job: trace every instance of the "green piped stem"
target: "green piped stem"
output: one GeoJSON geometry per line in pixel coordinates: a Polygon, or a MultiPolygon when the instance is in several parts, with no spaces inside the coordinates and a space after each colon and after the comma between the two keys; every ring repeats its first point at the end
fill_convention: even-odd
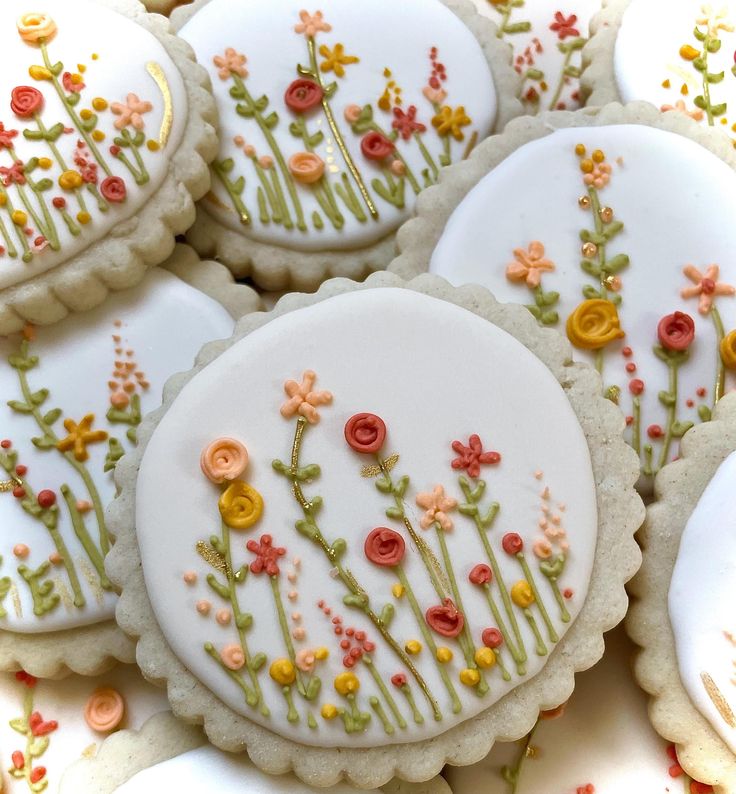
{"type": "Polygon", "coordinates": [[[395,732],[395,729],[382,706],[379,699],[372,695],[369,699],[369,703],[381,722],[386,734],[391,735],[395,732]]]}
{"type": "Polygon", "coordinates": [[[453,713],[460,713],[462,706],[456,691],[450,679],[445,666],[437,658],[437,646],[430,632],[411,586],[402,565],[397,565],[395,570],[405,592],[419,629],[424,639],[428,649],[431,653],[446,689],[451,699],[453,713]]]}
{"type": "Polygon", "coordinates": [[[240,221],[243,225],[249,225],[251,221],[247,207],[240,196],[235,190],[232,182],[224,171],[222,170],[221,163],[215,162],[212,167],[216,175],[226,191],[232,202],[239,217],[240,221]]]}
{"type": "Polygon", "coordinates": [[[636,395],[633,399],[633,411],[632,434],[632,446],[638,455],[641,456],[641,399],[636,395]]]}
{"type": "Polygon", "coordinates": [[[221,668],[239,687],[243,691],[247,703],[252,706],[258,704],[258,695],[249,688],[241,675],[227,667],[222,660],[219,654],[212,643],[207,642],[204,646],[204,649],[207,654],[216,661],[221,668]]]}
{"type": "Polygon", "coordinates": [[[66,94],[62,86],[59,82],[49,58],[47,44],[43,39],[38,41],[44,64],[51,74],[51,81],[59,98],[76,128],[87,144],[100,166],[108,176],[112,176],[112,172],[107,163],[102,156],[92,136],[86,131],[82,122],[73,107],[68,104],[66,94]]]}
{"type": "Polygon", "coordinates": [[[511,639],[510,634],[492,594],[491,584],[484,584],[483,589],[490,609],[498,628],[501,632],[508,648],[516,665],[517,673],[521,676],[526,675],[526,664],[527,656],[522,644],[520,648],[516,648],[511,639]]]}
{"type": "Polygon", "coordinates": [[[717,372],[714,390],[713,406],[724,396],[725,391],[726,369],[720,351],[720,346],[725,336],[725,328],[719,311],[714,303],[710,313],[715,327],[717,338],[717,372]]]}
{"type": "Polygon", "coordinates": [[[406,698],[412,712],[413,718],[416,724],[424,724],[424,717],[418,709],[415,702],[411,689],[408,684],[401,685],[400,689],[406,698]]]}
{"type": "Polygon", "coordinates": [[[419,133],[415,131],[414,137],[425,161],[431,170],[434,182],[436,182],[439,176],[439,168],[425,145],[419,133]]]}
{"type": "Polygon", "coordinates": [[[401,729],[405,729],[407,724],[394,699],[391,695],[376,668],[370,656],[364,654],[362,658],[363,663],[367,666],[375,682],[394,717],[397,723],[401,729]]]}
{"type": "Polygon", "coordinates": [[[550,642],[555,643],[559,642],[559,637],[554,627],[537,586],[532,572],[527,562],[523,552],[519,552],[516,556],[519,561],[525,577],[534,595],[536,604],[547,628],[548,635],[550,642]]]}
{"type": "Polygon", "coordinates": [[[26,235],[23,232],[12,220],[12,216],[15,211],[15,207],[5,187],[0,182],[0,195],[4,196],[5,200],[4,205],[10,218],[11,224],[20,242],[23,253],[22,258],[24,262],[29,262],[33,258],[33,254],[30,249],[26,235]]]}
{"type": "Polygon", "coordinates": [[[667,406],[667,420],[665,436],[659,460],[657,471],[661,470],[665,466],[668,461],[672,444],[674,437],[673,429],[676,421],[678,389],[678,373],[681,361],[669,357],[667,363],[669,374],[669,393],[673,399],[672,404],[667,406]]]}
{"type": "Polygon", "coordinates": [[[287,721],[293,724],[299,722],[300,718],[293,701],[293,697],[291,691],[291,687],[287,685],[282,687],[281,690],[288,707],[287,717],[287,721]]]}
{"type": "Polygon", "coordinates": [[[546,645],[540,631],[535,618],[530,608],[524,608],[523,611],[525,617],[534,635],[536,642],[536,652],[538,656],[545,656],[548,652],[546,645]]]}
{"type": "Polygon", "coordinates": [[[60,596],[54,592],[54,583],[49,580],[42,582],[42,577],[46,575],[50,567],[50,561],[45,561],[35,571],[24,564],[18,566],[18,572],[29,588],[34,606],[33,612],[38,618],[53,610],[59,604],[60,596]]]}
{"type": "Polygon", "coordinates": [[[297,218],[297,228],[302,231],[307,230],[303,209],[295,186],[283,154],[276,140],[262,115],[256,106],[256,102],[248,90],[245,83],[241,77],[235,73],[231,72],[232,78],[238,90],[248,104],[253,116],[268,144],[282,174],[292,201],[297,218]]]}
{"type": "Polygon", "coordinates": [[[260,705],[260,711],[263,716],[269,716],[270,712],[264,701],[259,681],[252,664],[252,659],[248,647],[244,624],[244,616],[241,610],[236,591],[236,584],[232,560],[230,530],[225,523],[221,521],[221,531],[226,569],[225,574],[227,579],[229,598],[238,633],[240,644],[244,654],[246,667],[248,671],[256,698],[256,705],[260,705]]]}
{"type": "Polygon", "coordinates": [[[509,794],[516,794],[520,781],[524,762],[528,756],[532,741],[536,731],[539,726],[540,722],[539,719],[530,732],[522,741],[521,751],[515,763],[512,767],[508,766],[503,767],[502,772],[505,781],[509,784],[510,788],[509,794]]]}
{"type": "Polygon", "coordinates": [[[280,591],[279,578],[277,574],[269,577],[274,600],[279,620],[281,630],[287,650],[288,655],[296,671],[297,679],[297,688],[299,692],[303,697],[307,698],[307,691],[302,679],[301,672],[296,663],[296,655],[289,628],[288,622],[283,605],[280,591]]]}
{"type": "Polygon", "coordinates": [[[556,601],[560,609],[560,616],[563,623],[569,623],[571,619],[570,614],[566,606],[564,598],[559,588],[556,577],[548,577],[556,601]]]}
{"type": "MultiPolygon", "coordinates": [[[[68,485],[62,485],[60,489],[70,515],[70,519],[76,535],[100,578],[100,586],[105,590],[112,591],[112,585],[106,574],[104,567],[104,561],[87,530],[82,517],[76,505],[76,499],[68,485]]],[[[81,604],[77,603],[76,593],[81,592],[77,575],[70,556],[61,538],[56,545],[65,564],[75,596],[75,605],[84,606],[84,598],[81,604]]]]}
{"type": "MultiPolygon", "coordinates": [[[[27,194],[23,185],[17,185],[17,190],[22,202],[35,224],[37,228],[49,242],[51,249],[57,251],[61,248],[56,228],[42,194],[35,182],[29,175],[26,175],[26,180],[28,185],[36,197],[41,208],[43,219],[39,216],[32,204],[27,194]]],[[[21,162],[15,153],[14,149],[9,150],[13,160],[16,164],[21,162]]]]}
{"type": "MultiPolygon", "coordinates": [[[[604,231],[603,221],[600,217],[601,204],[596,187],[589,186],[587,191],[591,202],[591,209],[593,216],[594,226],[596,234],[602,235],[604,231]]],[[[606,243],[597,245],[597,252],[598,266],[600,270],[599,282],[601,290],[601,299],[608,300],[608,288],[606,282],[606,268],[607,264],[606,249],[606,243]]]]}
{"type": "Polygon", "coordinates": [[[6,251],[11,258],[17,258],[17,250],[14,245],[6,227],[4,220],[0,216],[0,232],[5,242],[6,251]]]}

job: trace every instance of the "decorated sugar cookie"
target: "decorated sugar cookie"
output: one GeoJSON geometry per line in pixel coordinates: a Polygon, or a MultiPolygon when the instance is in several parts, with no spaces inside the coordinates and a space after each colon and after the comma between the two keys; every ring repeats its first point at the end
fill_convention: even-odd
{"type": "Polygon", "coordinates": [[[524,303],[542,326],[556,329],[568,337],[578,358],[592,363],[601,374],[606,395],[620,406],[627,418],[627,439],[641,457],[642,488],[650,491],[652,476],[678,455],[679,440],[690,427],[709,418],[717,400],[736,386],[736,270],[730,257],[736,238],[730,208],[736,185],[734,170],[717,156],[729,157],[730,144],[682,116],[661,115],[642,104],[624,108],[612,106],[597,115],[556,115],[509,132],[480,149],[470,167],[450,173],[431,205],[424,205],[419,219],[402,230],[403,255],[393,264],[398,273],[413,274],[425,268],[455,283],[483,283],[504,301],[524,303]],[[668,197],[676,197],[677,205],[699,205],[703,214],[691,220],[671,208],[668,197]],[[521,185],[545,184],[545,201],[532,201],[521,185]],[[703,237],[703,222],[710,231],[703,237]]]}
{"type": "Polygon", "coordinates": [[[585,52],[586,69],[583,78],[583,86],[590,104],[599,105],[612,101],[647,100],[664,111],[686,114],[703,125],[718,128],[735,139],[733,125],[736,120],[736,69],[734,65],[736,6],[733,2],[706,3],[701,0],[674,0],[668,3],[666,13],[662,13],[662,5],[655,0],[608,0],[592,23],[593,37],[585,52]]]}
{"type": "Polygon", "coordinates": [[[736,395],[727,395],[717,407],[713,422],[690,431],[683,441],[683,458],[665,468],[656,479],[656,501],[649,509],[642,536],[645,547],[645,562],[634,588],[637,599],[627,622],[630,635],[643,649],[636,665],[637,678],[644,689],[653,695],[649,713],[657,731],[676,744],[681,765],[693,776],[714,787],[718,794],[734,791],[736,784],[736,727],[733,664],[735,656],[732,615],[734,568],[734,477],[736,473],[736,395]]]}
{"type": "Polygon", "coordinates": [[[113,658],[132,661],[132,647],[113,623],[116,594],[104,567],[104,558],[114,542],[104,511],[115,492],[113,473],[118,459],[135,447],[142,415],[158,406],[166,378],[190,366],[204,341],[227,335],[232,330],[233,317],[217,298],[221,292],[236,316],[257,307],[258,299],[250,288],[233,286],[227,270],[213,263],[202,264],[192,250],[181,246],[170,263],[173,272],[164,269],[151,272],[140,286],[113,296],[102,308],[68,318],[50,329],[27,326],[22,333],[0,340],[2,413],[0,440],[0,613],[0,669],[22,668],[35,675],[47,676],[67,668],[92,675],[113,658]]]}
{"type": "Polygon", "coordinates": [[[0,9],[0,37],[5,58],[0,117],[0,335],[19,331],[25,322],[51,323],[70,311],[88,309],[102,301],[108,291],[131,286],[141,279],[147,265],[161,263],[172,251],[174,235],[183,233],[193,221],[193,204],[209,187],[206,163],[213,156],[212,101],[203,88],[205,74],[170,33],[164,21],[142,13],[138,3],[73,0],[43,8],[12,0],[0,9]]]}
{"type": "Polygon", "coordinates": [[[392,776],[428,780],[450,758],[461,765],[489,748],[495,735],[531,728],[538,707],[565,700],[575,671],[597,659],[601,626],[613,626],[626,608],[622,583],[637,567],[638,549],[630,538],[643,512],[631,486],[637,476],[636,459],[620,438],[624,423],[617,409],[598,395],[591,371],[570,366],[561,340],[543,338],[526,310],[501,311],[484,290],[455,290],[437,279],[406,285],[393,277],[375,275],[363,287],[334,281],[314,297],[285,298],[273,313],[242,324],[228,348],[191,379],[170,402],[149,443],[120,470],[124,490],[110,517],[118,542],[107,569],[124,590],[117,616],[126,631],[141,638],[137,657],[145,674],[167,679],[172,707],[184,719],[204,720],[209,737],[224,750],[247,750],[255,764],[272,774],[292,767],[301,779],[329,786],[344,776],[362,786],[379,786],[392,776]],[[534,706],[520,714],[497,706],[509,692],[524,693],[534,706]],[[597,508],[596,488],[605,475],[611,496],[597,508]],[[473,341],[459,350],[457,339],[473,341]]]}
{"type": "MultiPolygon", "coordinates": [[[[194,728],[178,721],[171,713],[161,713],[150,719],[139,732],[126,731],[104,742],[95,758],[79,761],[69,768],[61,783],[60,794],[145,794],[168,787],[207,793],[228,789],[255,793],[268,791],[280,794],[312,794],[319,790],[332,794],[354,794],[358,790],[345,782],[326,789],[317,789],[298,780],[291,774],[270,777],[259,770],[243,755],[227,754],[205,743],[204,736],[194,728]]],[[[450,788],[441,776],[423,783],[409,783],[397,780],[391,781],[379,790],[386,794],[449,794],[450,788]]]]}
{"type": "Polygon", "coordinates": [[[588,39],[589,18],[601,7],[598,1],[580,0],[566,4],[542,0],[473,0],[480,11],[498,24],[499,36],[514,47],[514,68],[523,78],[521,97],[527,112],[535,113],[547,110],[574,110],[582,104],[580,94],[581,52],[588,39]]]}
{"type": "Polygon", "coordinates": [[[442,167],[466,159],[478,143],[522,109],[515,96],[518,80],[510,66],[511,50],[494,36],[495,28],[468,6],[436,0],[406,0],[399,5],[385,3],[358,6],[344,0],[326,0],[317,8],[305,7],[301,0],[200,0],[176,11],[172,21],[210,74],[220,114],[221,149],[214,163],[212,192],[200,203],[198,221],[189,238],[199,252],[217,256],[239,276],[251,275],[266,289],[315,288],[329,275],[359,277],[387,265],[393,255],[395,229],[410,215],[421,191],[437,182],[442,167]]]}

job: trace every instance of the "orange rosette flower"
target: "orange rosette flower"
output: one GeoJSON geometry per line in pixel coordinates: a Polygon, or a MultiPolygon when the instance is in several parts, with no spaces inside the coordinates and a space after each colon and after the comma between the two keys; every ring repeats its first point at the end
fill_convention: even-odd
{"type": "Polygon", "coordinates": [[[112,688],[102,688],[95,691],[88,699],[84,712],[85,721],[92,730],[103,733],[114,731],[121,723],[125,714],[125,702],[121,694],[112,688]]]}
{"type": "Polygon", "coordinates": [[[42,40],[47,43],[54,37],[57,31],[57,25],[49,14],[32,12],[23,14],[19,17],[16,24],[19,35],[26,42],[30,44],[37,44],[42,40]]]}
{"type": "Polygon", "coordinates": [[[227,526],[236,530],[245,530],[253,526],[261,517],[263,510],[263,500],[260,494],[250,485],[237,479],[223,492],[219,500],[218,505],[222,519],[227,526]]]}
{"type": "Polygon", "coordinates": [[[293,177],[299,182],[306,184],[313,184],[319,181],[323,176],[325,169],[325,163],[318,155],[308,152],[301,152],[294,155],[290,158],[288,163],[289,169],[293,177]]]}
{"type": "Polygon", "coordinates": [[[205,476],[212,482],[216,484],[221,484],[226,481],[234,481],[242,475],[248,464],[249,456],[246,448],[241,442],[229,437],[224,437],[215,440],[202,451],[200,458],[200,467],[205,476]]]}
{"type": "Polygon", "coordinates": [[[567,324],[567,335],[572,344],[579,349],[588,350],[599,350],[626,335],[621,329],[616,307],[612,302],[602,299],[591,299],[583,302],[575,309],[568,319],[567,324]]]}
{"type": "Polygon", "coordinates": [[[720,342],[720,351],[722,362],[727,369],[736,370],[736,330],[733,330],[720,342]]]}

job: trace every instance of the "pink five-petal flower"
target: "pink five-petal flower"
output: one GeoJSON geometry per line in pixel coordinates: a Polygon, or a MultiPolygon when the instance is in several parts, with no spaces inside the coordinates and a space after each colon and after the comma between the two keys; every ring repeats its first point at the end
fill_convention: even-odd
{"type": "Polygon", "coordinates": [[[436,521],[444,531],[449,531],[453,529],[453,522],[447,514],[457,507],[457,500],[451,497],[446,496],[443,485],[436,485],[432,492],[421,493],[417,495],[416,500],[417,505],[425,510],[425,512],[421,519],[420,523],[421,529],[429,529],[436,521]]]}
{"type": "Polygon", "coordinates": [[[233,72],[242,78],[248,77],[248,72],[245,66],[247,59],[245,55],[237,52],[234,48],[228,47],[222,56],[218,55],[213,57],[213,63],[218,69],[218,75],[223,80],[228,79],[233,72]]]}
{"type": "Polygon", "coordinates": [[[515,261],[507,265],[506,274],[509,280],[518,282],[525,281],[530,288],[535,288],[540,285],[542,272],[554,272],[555,264],[545,257],[545,247],[540,241],[532,241],[527,250],[520,248],[514,250],[515,261]]]}
{"type": "Polygon", "coordinates": [[[152,110],[153,106],[150,102],[141,100],[135,93],[129,93],[126,99],[126,103],[112,103],[111,107],[112,113],[120,117],[113,123],[116,129],[121,130],[129,125],[133,126],[135,130],[139,131],[143,130],[145,123],[143,117],[144,114],[152,110]]]}
{"type": "Polygon", "coordinates": [[[554,14],[554,21],[550,26],[550,30],[557,33],[559,39],[562,40],[569,36],[580,36],[579,30],[574,27],[578,19],[576,15],[572,13],[569,17],[565,17],[559,10],[554,14]]]}
{"type": "Polygon", "coordinates": [[[303,34],[308,38],[312,38],[319,32],[330,32],[332,29],[331,25],[324,21],[323,14],[321,11],[316,11],[313,15],[305,10],[300,10],[299,15],[301,22],[296,25],[294,29],[296,33],[303,34]]]}
{"type": "Polygon", "coordinates": [[[687,265],[683,270],[684,275],[693,282],[693,286],[686,286],[681,291],[681,296],[685,299],[699,296],[699,311],[702,315],[706,315],[711,311],[715,297],[725,295],[732,296],[736,294],[736,287],[718,281],[720,270],[719,266],[714,264],[708,267],[704,273],[692,265],[687,265]]]}
{"type": "Polygon", "coordinates": [[[284,391],[289,399],[282,405],[280,412],[284,418],[290,418],[298,414],[306,419],[311,424],[316,424],[319,420],[319,415],[316,408],[321,405],[329,405],[332,401],[332,394],[327,391],[314,391],[313,387],[317,377],[315,372],[308,370],[303,374],[302,384],[290,379],[284,385],[284,391]]]}
{"type": "Polygon", "coordinates": [[[459,440],[452,443],[452,449],[460,456],[452,461],[452,468],[467,470],[470,477],[477,478],[480,474],[480,465],[493,465],[499,463],[501,459],[500,453],[493,451],[484,452],[481,440],[477,434],[472,434],[469,439],[468,446],[463,445],[459,440]]]}

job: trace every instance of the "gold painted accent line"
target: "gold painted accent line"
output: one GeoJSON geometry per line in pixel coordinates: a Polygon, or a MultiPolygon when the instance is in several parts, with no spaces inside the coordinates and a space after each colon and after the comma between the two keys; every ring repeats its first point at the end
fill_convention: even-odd
{"type": "Polygon", "coordinates": [[[224,573],[229,577],[232,575],[228,564],[222,555],[205,542],[200,540],[196,545],[196,551],[206,562],[214,568],[224,573]]]}
{"type": "Polygon", "coordinates": [[[77,562],[81,569],[85,578],[90,586],[94,595],[98,605],[101,606],[104,604],[104,593],[99,580],[92,568],[90,567],[85,559],[79,558],[77,562]]]}
{"type": "Polygon", "coordinates": [[[60,594],[62,603],[67,612],[74,612],[74,605],[68,589],[65,583],[61,577],[57,577],[53,580],[55,587],[55,591],[60,594]]]}
{"type": "Polygon", "coordinates": [[[718,687],[710,675],[705,672],[701,672],[701,678],[706,692],[722,718],[730,728],[736,728],[736,716],[718,687]]]}
{"type": "Polygon", "coordinates": [[[164,111],[158,141],[162,148],[167,145],[171,132],[173,124],[173,102],[169,84],[163,69],[157,62],[150,62],[146,64],[146,68],[149,74],[156,83],[163,97],[164,103],[164,111]]]}
{"type": "Polygon", "coordinates": [[[11,586],[10,591],[11,600],[13,604],[14,611],[17,618],[23,618],[23,613],[22,606],[17,586],[14,582],[11,586]]]}
{"type": "Polygon", "coordinates": [[[10,492],[14,489],[15,485],[13,479],[5,481],[0,481],[0,493],[10,492]]]}

